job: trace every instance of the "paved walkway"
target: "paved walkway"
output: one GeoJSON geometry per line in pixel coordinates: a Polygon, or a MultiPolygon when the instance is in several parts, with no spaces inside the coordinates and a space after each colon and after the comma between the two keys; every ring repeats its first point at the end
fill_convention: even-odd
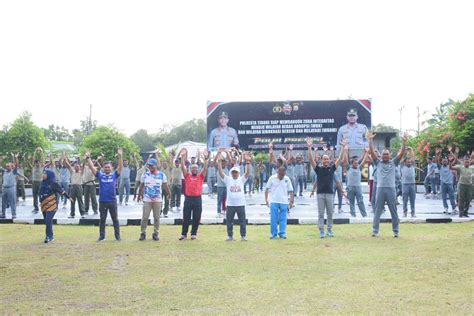
{"type": "MultiPolygon", "coordinates": [[[[442,213],[444,208],[441,199],[425,199],[423,194],[418,194],[416,201],[416,218],[402,218],[402,206],[398,205],[398,213],[402,222],[422,223],[427,222],[435,223],[444,222],[461,222],[474,220],[474,211],[472,206],[469,211],[470,218],[461,218],[457,215],[446,215],[442,213]]],[[[303,197],[295,197],[295,205],[288,217],[288,224],[317,224],[317,210],[316,199],[308,197],[310,193],[306,192],[303,197]]],[[[249,224],[269,224],[269,209],[265,206],[263,193],[257,193],[247,198],[246,216],[249,224]]],[[[12,221],[10,210],[7,210],[6,219],[0,219],[0,223],[43,223],[42,214],[32,214],[32,198],[28,197],[24,205],[17,205],[17,218],[12,221]]],[[[142,205],[132,201],[126,206],[119,206],[119,218],[121,225],[139,225],[142,213],[142,205]]],[[[371,223],[373,214],[367,204],[369,194],[364,194],[368,216],[363,219],[356,206],[357,217],[351,218],[348,205],[344,203],[342,208],[343,212],[334,214],[335,224],[360,223],[371,223]]],[[[76,207],[76,219],[68,219],[69,211],[69,203],[67,209],[60,209],[55,216],[57,224],[85,224],[94,225],[98,224],[99,215],[89,214],[82,220],[76,207]]],[[[203,205],[202,224],[224,224],[224,218],[217,217],[216,204],[216,199],[203,194],[203,205]]],[[[160,222],[164,224],[181,224],[182,211],[179,212],[169,212],[168,218],[162,218],[160,222]]],[[[390,213],[388,209],[382,216],[382,221],[390,221],[390,213]]],[[[111,224],[110,216],[107,223],[111,224]]]]}

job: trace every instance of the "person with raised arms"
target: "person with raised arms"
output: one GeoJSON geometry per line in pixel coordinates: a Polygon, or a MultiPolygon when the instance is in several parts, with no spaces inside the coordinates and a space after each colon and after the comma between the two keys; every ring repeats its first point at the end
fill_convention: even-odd
{"type": "MultiPolygon", "coordinates": [[[[326,238],[326,233],[324,228],[325,224],[324,215],[326,211],[327,217],[327,237],[334,237],[334,233],[332,229],[333,225],[333,218],[334,206],[333,202],[334,194],[334,181],[335,173],[338,167],[344,161],[344,152],[347,151],[347,141],[343,140],[341,143],[343,146],[341,150],[338,159],[332,163],[330,157],[326,154],[322,156],[322,163],[318,164],[319,157],[313,158],[313,142],[312,138],[307,138],[308,152],[309,161],[316,174],[317,178],[316,182],[317,190],[318,218],[318,225],[320,233],[320,238],[326,238]]],[[[337,181],[336,185],[341,185],[341,182],[337,181]]],[[[344,192],[341,187],[342,192],[344,192]]]]}
{"type": "Polygon", "coordinates": [[[396,167],[403,158],[406,152],[408,136],[407,136],[406,132],[402,138],[403,142],[402,147],[395,158],[391,159],[391,154],[389,149],[384,149],[382,152],[381,159],[378,158],[375,152],[373,141],[375,135],[370,130],[367,134],[367,138],[369,139],[369,152],[372,158],[373,162],[377,169],[377,180],[375,213],[374,215],[372,236],[377,237],[379,233],[380,219],[386,202],[391,213],[392,223],[392,229],[395,238],[399,237],[399,218],[397,212],[397,205],[395,177],[396,167]]]}
{"type": "Polygon", "coordinates": [[[243,153],[243,157],[246,162],[245,174],[240,177],[240,168],[234,166],[230,171],[231,176],[226,175],[223,170],[221,161],[223,158],[220,150],[216,157],[219,175],[223,180],[226,185],[227,191],[227,210],[226,214],[227,234],[227,241],[233,241],[233,222],[236,212],[239,221],[240,229],[241,241],[247,241],[246,232],[246,220],[245,207],[246,205],[244,189],[245,184],[250,174],[251,155],[247,153],[243,153]]]}
{"type": "Polygon", "coordinates": [[[207,172],[209,156],[209,152],[206,150],[204,154],[204,166],[202,171],[198,173],[198,168],[197,164],[192,164],[190,167],[190,172],[188,172],[185,164],[188,154],[187,149],[183,148],[180,152],[179,156],[181,156],[181,168],[184,176],[185,186],[185,198],[183,212],[183,220],[181,236],[178,240],[186,240],[191,219],[191,213],[192,215],[192,219],[191,240],[197,239],[197,234],[201,218],[202,210],[202,191],[203,185],[207,172]]]}
{"type": "Polygon", "coordinates": [[[85,159],[88,166],[92,172],[99,179],[99,210],[100,214],[99,229],[99,237],[97,241],[100,242],[105,240],[105,226],[108,212],[109,212],[113,222],[115,237],[116,241],[121,241],[120,231],[120,227],[118,219],[117,205],[116,190],[117,182],[123,167],[123,159],[122,161],[123,151],[121,147],[117,149],[118,163],[117,170],[114,171],[111,162],[104,162],[103,167],[103,171],[97,170],[91,160],[90,151],[87,151],[85,159]]]}

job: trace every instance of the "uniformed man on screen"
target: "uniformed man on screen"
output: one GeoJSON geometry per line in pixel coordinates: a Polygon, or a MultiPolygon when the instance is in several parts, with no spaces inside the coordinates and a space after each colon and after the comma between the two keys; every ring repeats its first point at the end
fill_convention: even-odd
{"type": "Polygon", "coordinates": [[[339,150],[341,147],[341,143],[343,139],[347,139],[349,148],[365,148],[368,146],[368,142],[366,138],[367,127],[363,124],[357,122],[358,119],[357,110],[352,108],[347,113],[347,119],[348,123],[340,127],[337,136],[337,146],[339,150]]]}
{"type": "Polygon", "coordinates": [[[239,143],[237,132],[234,128],[228,126],[229,118],[227,112],[222,112],[218,117],[218,122],[219,126],[211,131],[208,142],[208,150],[213,151],[223,148],[229,148],[233,146],[238,145],[239,143]]]}

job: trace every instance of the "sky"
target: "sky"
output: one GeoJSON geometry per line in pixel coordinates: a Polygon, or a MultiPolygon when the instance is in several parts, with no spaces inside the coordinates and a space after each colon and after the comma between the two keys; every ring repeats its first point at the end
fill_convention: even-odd
{"type": "Polygon", "coordinates": [[[373,98],[373,124],[381,123],[399,127],[402,106],[402,130],[417,128],[417,105],[422,113],[434,111],[435,107],[449,99],[461,100],[474,90],[474,49],[472,16],[474,1],[265,1],[251,0],[231,1],[185,0],[163,1],[0,1],[0,126],[10,123],[24,111],[31,112],[35,123],[42,127],[54,124],[71,129],[79,127],[79,121],[88,115],[90,103],[93,107],[92,117],[101,125],[113,125],[128,135],[143,127],[153,134],[165,126],[175,125],[194,118],[205,118],[207,101],[258,101],[356,99],[373,98]]]}

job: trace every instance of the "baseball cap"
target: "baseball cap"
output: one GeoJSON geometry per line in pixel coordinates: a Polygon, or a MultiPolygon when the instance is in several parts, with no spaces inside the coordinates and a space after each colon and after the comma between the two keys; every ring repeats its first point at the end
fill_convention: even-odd
{"type": "Polygon", "coordinates": [[[149,159],[147,162],[147,165],[151,165],[156,166],[158,162],[157,161],[156,159],[152,158],[153,159],[149,159]]]}
{"type": "Polygon", "coordinates": [[[240,173],[240,169],[237,167],[233,167],[234,168],[231,168],[230,172],[233,173],[231,172],[236,172],[240,173]]]}

